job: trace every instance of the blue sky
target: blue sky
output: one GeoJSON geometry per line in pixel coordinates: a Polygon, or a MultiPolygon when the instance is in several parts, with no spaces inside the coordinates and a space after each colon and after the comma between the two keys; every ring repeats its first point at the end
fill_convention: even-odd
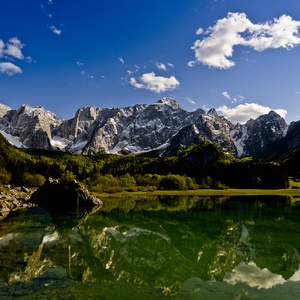
{"type": "Polygon", "coordinates": [[[242,122],[268,112],[271,108],[284,116],[287,122],[300,120],[300,0],[124,0],[1,0],[0,7],[0,102],[17,110],[22,104],[42,106],[63,118],[72,118],[79,107],[85,106],[108,107],[122,107],[143,103],[151,104],[164,97],[174,97],[188,112],[200,108],[214,108],[233,122],[242,122]]]}

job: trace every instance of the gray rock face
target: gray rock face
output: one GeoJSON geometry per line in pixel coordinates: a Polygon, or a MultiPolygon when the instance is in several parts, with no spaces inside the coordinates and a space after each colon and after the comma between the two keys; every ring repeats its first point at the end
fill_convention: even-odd
{"type": "Polygon", "coordinates": [[[234,127],[232,123],[227,120],[223,117],[219,116],[213,108],[206,113],[202,111],[198,118],[191,124],[185,127],[177,133],[171,141],[169,147],[167,148],[166,153],[171,153],[182,147],[184,148],[191,145],[199,144],[202,140],[207,140],[216,144],[224,151],[232,154],[237,156],[237,151],[235,146],[233,142],[230,138],[230,133],[234,127]]]}
{"type": "Polygon", "coordinates": [[[54,114],[47,110],[42,107],[35,107],[33,108],[27,105],[23,105],[16,111],[7,108],[1,111],[2,112],[2,116],[0,120],[0,129],[4,131],[8,134],[12,136],[17,137],[22,144],[26,147],[31,148],[52,149],[50,142],[51,138],[52,138],[51,131],[54,126],[56,126],[62,122],[62,119],[60,119],[54,114]]]}
{"type": "Polygon", "coordinates": [[[231,137],[235,144],[236,145],[239,156],[248,156],[259,157],[262,152],[266,149],[273,143],[283,138],[286,132],[288,127],[284,119],[275,112],[271,111],[266,115],[260,116],[255,120],[251,119],[244,125],[237,124],[233,131],[231,133],[231,137]]]}
{"type": "Polygon", "coordinates": [[[94,154],[103,152],[112,153],[137,153],[160,149],[169,153],[181,147],[186,147],[192,144],[197,144],[201,141],[207,140],[216,144],[224,151],[237,156],[257,156],[273,142],[282,139],[287,129],[287,125],[283,119],[273,111],[254,120],[250,119],[245,125],[238,124],[234,125],[212,109],[206,113],[201,109],[191,112],[185,111],[173,98],[164,98],[151,105],[142,104],[121,108],[107,108],[85,107],[80,108],[72,119],[64,120],[41,107],[31,107],[27,105],[23,105],[16,111],[4,105],[0,105],[0,130],[13,137],[21,143],[26,148],[55,149],[71,153],[94,154]]]}

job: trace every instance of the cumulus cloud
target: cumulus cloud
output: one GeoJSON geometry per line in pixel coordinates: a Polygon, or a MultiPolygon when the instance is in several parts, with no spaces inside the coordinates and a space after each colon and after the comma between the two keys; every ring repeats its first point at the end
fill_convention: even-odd
{"type": "Polygon", "coordinates": [[[23,60],[24,58],[24,57],[21,50],[24,46],[18,38],[14,37],[12,39],[11,37],[7,43],[4,43],[0,38],[0,57],[7,56],[11,56],[11,57],[23,60]]]}
{"type": "Polygon", "coordinates": [[[49,28],[53,33],[57,35],[61,35],[62,32],[63,31],[57,28],[53,25],[52,25],[50,26],[49,27],[49,28]]]}
{"type": "Polygon", "coordinates": [[[149,90],[155,93],[159,93],[167,91],[173,90],[179,86],[180,82],[173,76],[169,77],[170,78],[160,76],[156,76],[154,72],[149,72],[151,73],[146,73],[142,75],[139,79],[139,83],[133,76],[130,80],[130,84],[136,88],[149,90]]]}
{"type": "Polygon", "coordinates": [[[19,73],[22,73],[22,70],[17,66],[9,62],[1,62],[0,65],[0,72],[9,76],[12,76],[19,73]]]}
{"type": "MultiPolygon", "coordinates": [[[[3,59],[7,59],[11,61],[15,59],[24,60],[24,57],[21,49],[25,46],[21,42],[17,37],[13,37],[8,40],[8,42],[4,43],[2,39],[0,39],[0,58],[3,59]]],[[[5,75],[11,76],[22,72],[21,68],[10,62],[0,62],[0,73],[7,74],[5,75]]],[[[27,62],[33,62],[34,60],[30,57],[26,57],[25,60],[27,62]]]]}
{"type": "Polygon", "coordinates": [[[191,68],[197,63],[201,63],[210,67],[223,69],[227,69],[235,65],[234,61],[230,60],[233,55],[234,47],[239,45],[250,47],[257,51],[263,51],[269,49],[274,49],[281,48],[290,49],[296,46],[300,43],[300,36],[299,32],[300,25],[300,21],[293,20],[290,16],[284,15],[262,24],[253,24],[244,13],[235,13],[229,12],[226,18],[218,20],[214,26],[210,27],[206,30],[199,28],[196,33],[205,36],[200,40],[196,40],[191,48],[195,54],[195,60],[188,63],[191,68]]]}
{"type": "Polygon", "coordinates": [[[216,110],[221,113],[229,120],[234,123],[238,122],[242,124],[248,121],[250,118],[255,119],[261,115],[267,114],[272,110],[279,114],[281,117],[285,118],[287,111],[283,109],[272,109],[268,107],[255,103],[244,103],[246,104],[241,104],[233,108],[230,108],[225,105],[218,107],[216,110]]]}

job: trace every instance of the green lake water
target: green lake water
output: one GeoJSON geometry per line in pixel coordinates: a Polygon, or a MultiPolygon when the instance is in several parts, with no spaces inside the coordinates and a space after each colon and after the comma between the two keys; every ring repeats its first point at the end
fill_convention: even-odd
{"type": "Polygon", "coordinates": [[[59,215],[51,214],[38,207],[16,212],[0,223],[0,299],[196,299],[300,299],[300,202],[291,201],[290,197],[160,197],[140,199],[106,199],[101,209],[84,215],[59,215]]]}

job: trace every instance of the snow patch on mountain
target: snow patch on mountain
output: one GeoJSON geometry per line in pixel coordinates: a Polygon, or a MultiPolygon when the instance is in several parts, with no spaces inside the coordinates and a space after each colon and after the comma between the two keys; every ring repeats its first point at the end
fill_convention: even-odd
{"type": "Polygon", "coordinates": [[[15,137],[9,134],[8,134],[2,130],[0,130],[0,133],[8,140],[10,144],[19,148],[26,148],[20,141],[18,137],[15,137]]]}

